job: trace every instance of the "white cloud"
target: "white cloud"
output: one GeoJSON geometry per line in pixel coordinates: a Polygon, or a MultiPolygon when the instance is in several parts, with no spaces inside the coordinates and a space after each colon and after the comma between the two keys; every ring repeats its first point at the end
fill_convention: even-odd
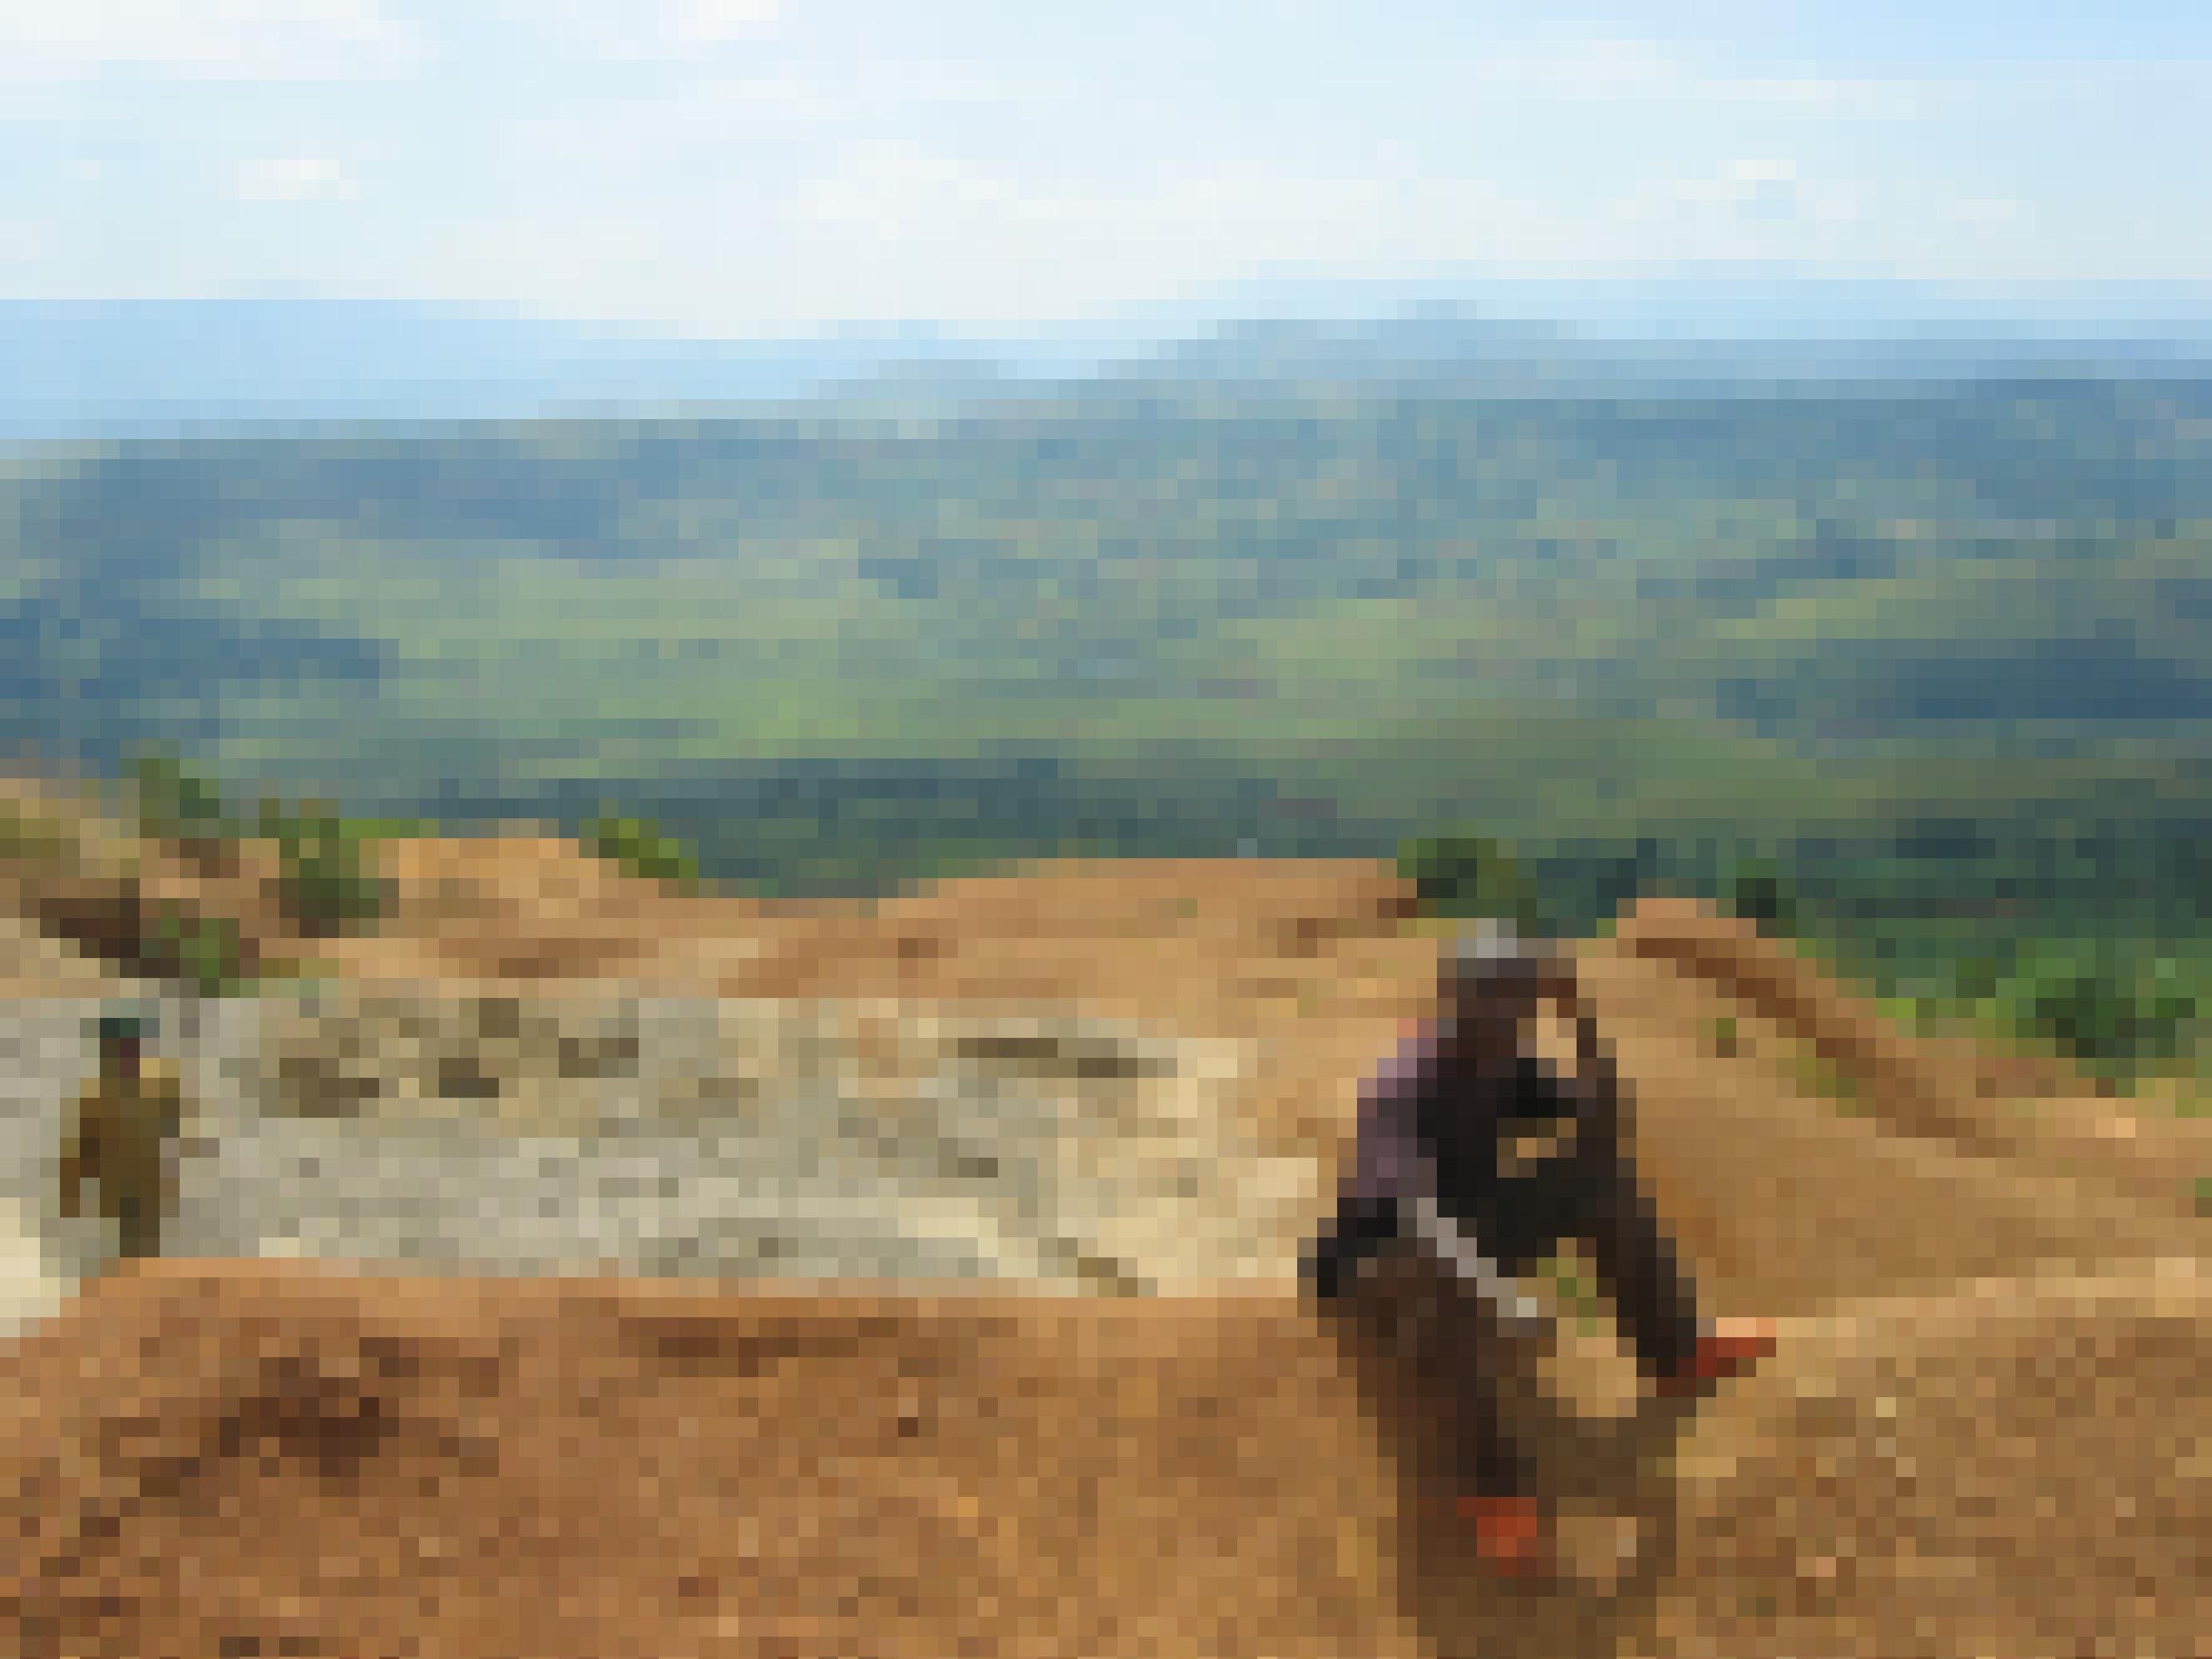
{"type": "Polygon", "coordinates": [[[848,145],[832,168],[805,181],[795,198],[806,205],[781,241],[790,267],[849,288],[850,297],[819,287],[797,299],[842,311],[933,316],[963,321],[1030,322],[1110,308],[1128,301],[1164,298],[1191,285],[1241,281],[1267,267],[1338,267],[1349,258],[1386,265],[1494,254],[1504,248],[1560,252],[1562,229],[1518,207],[1486,183],[1465,178],[1324,173],[1249,161],[1193,162],[1112,181],[976,161],[907,143],[848,145]]]}
{"type": "Polygon", "coordinates": [[[1678,189],[1682,201],[1697,205],[1716,207],[1747,220],[1771,222],[1797,217],[1802,207],[1799,177],[1795,163],[1787,160],[1742,159],[1732,161],[1711,176],[1685,181],[1678,189]]]}
{"type": "Polygon", "coordinates": [[[1870,221],[1863,182],[1807,178],[1793,159],[1766,156],[1737,158],[1696,175],[1661,179],[1621,200],[1616,218],[1628,239],[1620,245],[1646,258],[1855,260],[1867,256],[1870,234],[1896,228],[1896,204],[1882,196],[1870,221]]]}
{"type": "Polygon", "coordinates": [[[1957,217],[1965,222],[1983,226],[2008,225],[2018,222],[2022,216],[2021,203],[2008,198],[1967,198],[1956,203],[1955,211],[1957,217]]]}
{"type": "Polygon", "coordinates": [[[806,194],[808,210],[821,222],[868,228],[873,234],[887,236],[924,232],[947,222],[947,216],[967,216],[980,210],[988,212],[1012,206],[1012,189],[1004,179],[967,162],[909,142],[864,143],[847,147],[835,170],[806,194]]]}
{"type": "Polygon", "coordinates": [[[781,0],[500,0],[499,12],[513,27],[534,31],[550,30],[585,52],[605,58],[630,61],[666,58],[758,37],[773,28],[781,17],[781,0]]]}
{"type": "Polygon", "coordinates": [[[0,265],[26,263],[48,251],[51,240],[27,222],[0,219],[0,265]]]}
{"type": "Polygon", "coordinates": [[[673,0],[664,9],[663,28],[677,40],[685,44],[710,44],[748,37],[776,21],[780,13],[780,0],[673,0]]]}
{"type": "Polygon", "coordinates": [[[1942,82],[1881,77],[1842,77],[1808,75],[1743,75],[1689,57],[1657,40],[1592,36],[1531,44],[1492,55],[1473,66],[1471,74],[1494,91],[1529,93],[1561,100],[1616,103],[1636,100],[1705,107],[1729,106],[1797,110],[1833,117],[1896,119],[1926,112],[1960,88],[1942,82]]]}
{"type": "Polygon", "coordinates": [[[236,193],[243,200],[264,203],[298,203],[350,199],[359,194],[356,185],[340,161],[328,157],[267,158],[249,161],[240,167],[236,181],[236,193]]]}
{"type": "Polygon", "coordinates": [[[83,79],[112,69],[131,69],[176,79],[276,81],[364,78],[403,68],[420,56],[424,46],[414,27],[390,15],[379,0],[75,0],[74,3],[43,3],[39,0],[0,0],[0,81],[28,82],[83,79]]]}

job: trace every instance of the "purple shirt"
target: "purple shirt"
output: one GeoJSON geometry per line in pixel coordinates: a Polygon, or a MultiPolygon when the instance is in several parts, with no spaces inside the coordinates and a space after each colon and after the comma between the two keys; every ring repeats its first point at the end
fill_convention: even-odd
{"type": "Polygon", "coordinates": [[[1422,1146],[1417,1121],[1419,1103],[1425,1090],[1433,1082],[1442,1058],[1442,1032],[1435,1024],[1423,1024],[1361,1088],[1350,1194],[1357,1200],[1401,1200],[1437,1196],[1433,1158],[1422,1146]]]}
{"type": "Polygon", "coordinates": [[[1346,1195],[1355,1202],[1430,1199],[1451,1212],[1446,1196],[1465,1199],[1470,1193],[1445,1194],[1438,1166],[1455,1167],[1453,1149],[1432,1144],[1423,1133],[1449,1133],[1458,1147],[1459,1179],[1485,1185],[1496,1178],[1494,1161],[1469,1148],[1487,1148],[1499,1127],[1496,1115],[1513,1116],[1532,1110],[1545,1121],[1564,1108],[1587,1130],[1603,1135],[1611,1122],[1588,1081],[1577,1076],[1560,1076],[1542,1061],[1522,1054],[1503,1066],[1487,1067],[1462,1061],[1450,1079],[1449,1117],[1424,1121],[1424,1109],[1438,1105],[1446,1059],[1442,1024],[1426,1022],[1408,1036],[1361,1089],[1353,1167],[1346,1195]]]}

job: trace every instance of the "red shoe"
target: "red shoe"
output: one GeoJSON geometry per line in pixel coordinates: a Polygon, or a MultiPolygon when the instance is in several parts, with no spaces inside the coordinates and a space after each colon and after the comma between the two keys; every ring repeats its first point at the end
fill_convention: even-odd
{"type": "Polygon", "coordinates": [[[1457,1500],[1459,1517],[1473,1525],[1477,1554],[1495,1570],[1515,1577],[1533,1577],[1549,1572],[1553,1562],[1552,1541],[1537,1501],[1528,1498],[1467,1496],[1457,1500]]]}
{"type": "Polygon", "coordinates": [[[1739,1319],[1721,1321],[1700,1337],[1696,1347],[1673,1375],[1661,1378],[1655,1386],[1662,1397],[1680,1398],[1701,1395],[1719,1381],[1745,1374],[1776,1352],[1777,1343],[1771,1322],[1763,1320],[1739,1319]]]}

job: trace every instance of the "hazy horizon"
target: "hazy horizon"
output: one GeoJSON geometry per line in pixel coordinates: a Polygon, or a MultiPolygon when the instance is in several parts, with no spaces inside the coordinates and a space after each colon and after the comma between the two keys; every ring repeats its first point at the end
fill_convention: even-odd
{"type": "MultiPolygon", "coordinates": [[[[1540,320],[1609,281],[1630,295],[1668,272],[1880,285],[1890,278],[1995,290],[2051,283],[2132,283],[2129,321],[2160,283],[2212,316],[2212,228],[2197,210],[2212,172],[2193,117],[2212,57],[2212,15],[2136,0],[2088,20],[2057,7],[1868,4],[1628,0],[1555,9],[1304,0],[1037,10],[957,0],[918,11],[869,0],[566,0],[527,9],[501,0],[430,7],[402,0],[100,0],[66,9],[8,8],[0,23],[0,300],[172,301],[285,295],[462,307],[689,338],[805,337],[838,324],[933,323],[954,334],[1017,333],[1049,323],[1175,331],[1196,317],[1327,313],[1337,288],[1502,283],[1525,290],[1511,313],[1540,320]]],[[[1635,321],[1636,305],[1611,298],[1599,320],[1635,321]]]]}

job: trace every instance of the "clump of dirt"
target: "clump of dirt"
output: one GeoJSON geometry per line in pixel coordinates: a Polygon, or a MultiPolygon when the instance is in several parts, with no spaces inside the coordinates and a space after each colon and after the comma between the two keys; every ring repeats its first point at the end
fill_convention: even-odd
{"type": "Polygon", "coordinates": [[[456,996],[436,986],[403,989],[374,985],[320,988],[270,1005],[258,1065],[245,1080],[260,1111],[308,1118],[392,1117],[459,1112],[488,1119],[516,1115],[526,1124],[548,1128],[591,1121],[597,1106],[591,1091],[604,1079],[637,1076],[643,1038],[635,1000],[590,1003],[573,996],[556,1001],[512,993],[456,996]]]}

